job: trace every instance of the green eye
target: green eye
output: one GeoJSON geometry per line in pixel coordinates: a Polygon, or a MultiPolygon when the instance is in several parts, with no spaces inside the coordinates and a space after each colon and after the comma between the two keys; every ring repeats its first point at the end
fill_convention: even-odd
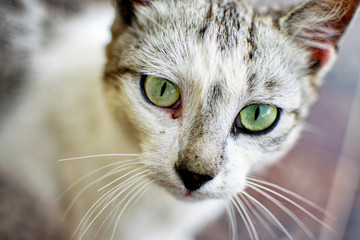
{"type": "Polygon", "coordinates": [[[148,100],[155,105],[164,108],[169,108],[173,106],[178,102],[180,98],[180,94],[179,90],[177,86],[171,82],[163,78],[151,76],[145,76],[145,79],[143,85],[144,92],[148,100]]]}
{"type": "Polygon", "coordinates": [[[250,105],[243,109],[238,116],[236,123],[236,126],[251,132],[261,132],[267,130],[273,126],[278,118],[278,108],[270,105],[262,104],[253,104],[255,105],[250,105]]]}

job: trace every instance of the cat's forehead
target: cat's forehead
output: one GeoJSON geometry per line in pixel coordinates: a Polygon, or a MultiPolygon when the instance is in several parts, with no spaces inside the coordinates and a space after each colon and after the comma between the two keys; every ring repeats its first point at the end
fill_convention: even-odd
{"type": "Polygon", "coordinates": [[[185,34],[189,37],[200,40],[211,37],[216,38],[217,46],[218,50],[223,51],[236,47],[240,43],[241,39],[250,40],[252,32],[254,16],[254,11],[252,6],[241,1],[210,1],[206,0],[194,1],[163,1],[154,1],[150,8],[146,7],[140,8],[138,14],[138,21],[142,27],[143,32],[148,32],[152,34],[159,32],[166,32],[168,36],[175,35],[180,32],[185,34]]]}

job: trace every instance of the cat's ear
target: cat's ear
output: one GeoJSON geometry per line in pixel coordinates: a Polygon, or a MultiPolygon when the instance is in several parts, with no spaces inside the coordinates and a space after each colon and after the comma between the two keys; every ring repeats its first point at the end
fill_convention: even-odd
{"type": "Polygon", "coordinates": [[[147,5],[152,1],[150,0],[115,0],[115,5],[118,11],[119,18],[125,23],[129,25],[130,25],[134,17],[134,12],[136,8],[137,5],[147,5]]]}
{"type": "Polygon", "coordinates": [[[327,69],[332,65],[337,54],[337,48],[340,40],[343,34],[350,23],[359,5],[360,0],[311,0],[292,9],[286,16],[282,18],[280,24],[281,30],[287,34],[292,36],[295,41],[309,50],[311,54],[310,70],[316,72],[327,69]]]}

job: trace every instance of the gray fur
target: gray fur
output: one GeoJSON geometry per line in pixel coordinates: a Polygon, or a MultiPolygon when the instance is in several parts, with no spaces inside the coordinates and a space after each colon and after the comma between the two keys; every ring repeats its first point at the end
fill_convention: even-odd
{"type": "Polygon", "coordinates": [[[21,15],[24,14],[25,9],[21,1],[0,1],[0,33],[1,31],[0,41],[0,109],[4,111],[4,107],[8,104],[8,100],[23,81],[27,71],[26,59],[30,50],[18,48],[13,42],[14,35],[20,34],[26,32],[26,28],[19,22],[15,21],[11,18],[21,18],[21,15]]]}
{"type": "MultiPolygon", "coordinates": [[[[22,94],[22,90],[27,82],[32,80],[29,76],[29,65],[32,54],[52,40],[54,33],[54,29],[58,23],[80,11],[84,3],[84,0],[5,0],[0,2],[0,95],[0,110],[4,112],[16,104],[16,99],[22,94]]],[[[100,0],[91,0],[94,1],[102,1],[100,0]]],[[[5,114],[1,114],[0,118],[5,114]]]]}

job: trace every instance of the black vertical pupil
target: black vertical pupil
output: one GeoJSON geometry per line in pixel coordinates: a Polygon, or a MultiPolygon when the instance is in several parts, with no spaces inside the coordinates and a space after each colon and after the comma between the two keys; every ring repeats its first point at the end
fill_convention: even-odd
{"type": "Polygon", "coordinates": [[[254,120],[256,121],[259,116],[260,112],[260,107],[259,106],[256,108],[254,120]]]}
{"type": "Polygon", "coordinates": [[[163,84],[161,90],[160,96],[164,96],[163,95],[166,89],[166,82],[163,82],[163,84]]]}

